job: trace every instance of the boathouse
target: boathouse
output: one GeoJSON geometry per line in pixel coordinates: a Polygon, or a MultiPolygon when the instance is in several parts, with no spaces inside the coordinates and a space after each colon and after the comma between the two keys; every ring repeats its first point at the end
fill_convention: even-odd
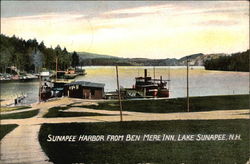
{"type": "Polygon", "coordinates": [[[65,96],[71,97],[74,98],[93,99],[102,99],[104,96],[104,88],[105,84],[100,83],[96,83],[84,81],[76,81],[71,83],[65,84],[64,89],[65,96]]]}

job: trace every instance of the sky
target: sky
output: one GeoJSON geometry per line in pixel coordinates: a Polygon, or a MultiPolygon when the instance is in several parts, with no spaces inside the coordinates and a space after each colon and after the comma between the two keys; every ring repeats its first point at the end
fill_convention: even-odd
{"type": "Polygon", "coordinates": [[[66,47],[68,51],[89,52],[129,58],[153,58],[157,59],[170,58],[180,58],[187,55],[198,53],[210,54],[213,53],[230,53],[242,51],[249,49],[249,1],[52,1],[1,1],[1,33],[10,36],[15,35],[24,39],[31,39],[36,38],[39,42],[44,41],[45,45],[55,47],[59,44],[62,48],[66,47]]]}

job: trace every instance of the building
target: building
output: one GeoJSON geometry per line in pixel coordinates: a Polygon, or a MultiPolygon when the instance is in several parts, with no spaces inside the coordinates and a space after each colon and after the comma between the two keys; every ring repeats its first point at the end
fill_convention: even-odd
{"type": "Polygon", "coordinates": [[[102,99],[104,96],[104,88],[105,84],[100,83],[96,83],[84,81],[77,81],[75,82],[69,83],[64,85],[64,92],[65,96],[71,97],[74,98],[93,99],[102,99]]]}

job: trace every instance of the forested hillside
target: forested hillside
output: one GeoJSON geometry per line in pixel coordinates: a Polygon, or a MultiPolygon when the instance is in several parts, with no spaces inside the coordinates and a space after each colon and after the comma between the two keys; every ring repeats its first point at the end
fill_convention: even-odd
{"type": "Polygon", "coordinates": [[[58,69],[62,70],[66,69],[70,66],[75,66],[79,64],[79,58],[76,52],[72,54],[68,52],[66,48],[62,49],[59,45],[55,48],[47,48],[43,42],[38,43],[36,39],[23,40],[22,38],[18,38],[15,36],[9,37],[2,34],[0,36],[0,51],[1,55],[0,64],[0,71],[3,72],[8,67],[12,66],[16,66],[19,70],[29,72],[38,72],[42,68],[51,69],[55,70],[56,61],[56,57],[58,60],[58,69]]]}
{"type": "Polygon", "coordinates": [[[232,71],[238,71],[249,72],[249,50],[248,50],[244,52],[235,53],[229,56],[222,56],[216,59],[206,60],[204,63],[205,69],[210,70],[215,70],[232,71]]]}

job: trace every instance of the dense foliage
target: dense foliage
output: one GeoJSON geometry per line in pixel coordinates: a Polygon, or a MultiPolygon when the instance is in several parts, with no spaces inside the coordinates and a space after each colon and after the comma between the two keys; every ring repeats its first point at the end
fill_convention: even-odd
{"type": "Polygon", "coordinates": [[[59,45],[55,48],[49,47],[51,48],[46,47],[43,42],[40,43],[35,39],[24,40],[15,36],[9,37],[2,34],[0,36],[0,51],[1,55],[0,64],[0,71],[3,72],[5,71],[7,67],[16,66],[19,70],[29,72],[37,72],[43,68],[55,70],[56,62],[56,57],[58,60],[58,70],[64,70],[73,65],[74,66],[79,63],[79,59],[78,55],[74,51],[74,55],[68,52],[66,48],[62,49],[59,45]]]}
{"type": "Polygon", "coordinates": [[[215,70],[232,71],[241,71],[248,72],[249,70],[249,50],[247,50],[247,51],[239,53],[235,53],[229,56],[222,56],[218,58],[215,59],[207,60],[204,62],[205,69],[211,70],[215,70]]]}

